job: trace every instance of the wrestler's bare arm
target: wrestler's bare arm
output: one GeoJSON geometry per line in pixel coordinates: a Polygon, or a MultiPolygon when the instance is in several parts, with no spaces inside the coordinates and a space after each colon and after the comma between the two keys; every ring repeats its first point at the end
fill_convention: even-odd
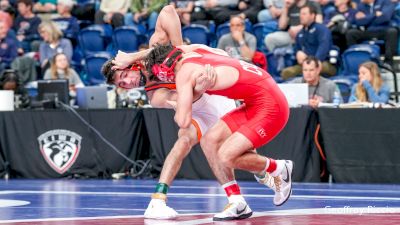
{"type": "MultiPolygon", "coordinates": [[[[157,43],[163,44],[167,44],[170,42],[175,46],[182,45],[183,43],[181,31],[181,26],[179,18],[173,6],[169,5],[163,8],[160,13],[157,20],[155,31],[150,39],[149,43],[150,47],[157,43]]],[[[145,59],[147,55],[151,50],[153,48],[133,53],[126,53],[118,50],[118,53],[113,61],[114,65],[113,69],[123,69],[127,67],[136,61],[145,59]]]]}
{"type": "Polygon", "coordinates": [[[178,96],[177,99],[177,104],[175,116],[175,121],[180,128],[186,128],[190,127],[192,116],[193,88],[195,87],[195,77],[193,76],[198,68],[194,68],[189,65],[191,64],[184,64],[176,74],[176,84],[178,96]]]}
{"type": "Polygon", "coordinates": [[[183,45],[183,41],[181,31],[181,25],[179,17],[175,9],[172,5],[168,5],[163,8],[158,16],[154,34],[150,37],[149,45],[152,46],[157,43],[162,44],[167,44],[170,42],[175,46],[183,45]]]}

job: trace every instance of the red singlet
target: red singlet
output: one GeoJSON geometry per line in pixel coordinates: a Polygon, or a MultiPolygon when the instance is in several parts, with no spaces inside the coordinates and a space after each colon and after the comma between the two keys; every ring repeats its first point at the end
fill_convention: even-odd
{"type": "MultiPolygon", "coordinates": [[[[225,115],[222,119],[229,127],[232,132],[239,132],[249,139],[255,148],[262,146],[272,140],[284,127],[288,121],[289,113],[289,109],[287,101],[285,97],[273,79],[267,72],[256,66],[240,60],[214,53],[205,49],[200,48],[193,51],[201,55],[201,57],[196,57],[184,59],[183,63],[193,63],[203,65],[209,64],[214,67],[223,66],[229,66],[239,70],[239,77],[236,83],[230,87],[222,90],[217,90],[207,91],[207,93],[225,96],[234,99],[243,99],[245,104],[233,111],[225,115]]],[[[222,74],[218,76],[229,76],[229,74],[222,74]]]]}

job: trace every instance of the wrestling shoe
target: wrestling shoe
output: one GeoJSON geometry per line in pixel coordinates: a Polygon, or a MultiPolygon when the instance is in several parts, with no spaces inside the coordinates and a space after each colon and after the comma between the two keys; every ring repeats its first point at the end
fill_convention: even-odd
{"type": "Polygon", "coordinates": [[[222,221],[237,220],[249,218],[252,214],[252,211],[246,202],[240,201],[236,201],[238,202],[232,202],[227,204],[222,212],[217,214],[213,216],[213,221],[222,221]]]}
{"type": "Polygon", "coordinates": [[[266,186],[273,190],[275,193],[275,186],[274,179],[269,173],[265,172],[264,173],[263,175],[255,174],[254,175],[255,178],[257,182],[266,186]]]}
{"type": "Polygon", "coordinates": [[[286,160],[283,168],[281,173],[278,176],[274,177],[267,173],[266,173],[262,176],[255,175],[255,179],[260,183],[272,189],[275,193],[274,199],[273,201],[276,206],[280,206],[284,204],[289,198],[291,194],[292,190],[292,180],[293,162],[289,160],[286,160]]]}
{"type": "Polygon", "coordinates": [[[178,214],[175,210],[170,207],[167,206],[165,200],[159,199],[152,199],[149,204],[144,214],[144,217],[150,219],[173,219],[177,217],[179,215],[178,214]]]}

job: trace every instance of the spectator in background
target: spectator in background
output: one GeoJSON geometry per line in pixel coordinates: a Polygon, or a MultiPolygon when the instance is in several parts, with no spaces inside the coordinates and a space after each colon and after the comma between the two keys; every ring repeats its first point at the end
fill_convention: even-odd
{"type": "Polygon", "coordinates": [[[124,25],[124,15],[126,14],[131,3],[130,0],[102,0],[100,6],[100,10],[98,10],[95,14],[95,23],[98,24],[111,24],[113,28],[119,27],[124,25]]]}
{"type": "Polygon", "coordinates": [[[49,66],[49,61],[52,57],[58,53],[63,53],[66,55],[69,62],[71,61],[73,50],[70,40],[61,37],[64,35],[62,33],[52,21],[48,21],[46,22],[42,22],[39,26],[39,32],[43,40],[40,45],[39,53],[40,55],[40,61],[42,72],[46,70],[49,66]]]}
{"type": "Polygon", "coordinates": [[[322,74],[332,76],[336,74],[336,67],[329,63],[329,52],[332,46],[332,39],[330,30],[324,25],[319,23],[315,23],[317,12],[316,8],[312,5],[306,5],[301,7],[300,14],[300,22],[303,28],[297,35],[295,45],[295,50],[297,65],[292,66],[284,69],[281,74],[283,79],[288,79],[296,76],[301,74],[302,69],[301,65],[307,56],[314,56],[322,62],[322,74]]]}
{"type": "Polygon", "coordinates": [[[132,12],[126,15],[125,16],[125,23],[128,25],[137,25],[142,23],[145,22],[147,23],[147,29],[150,30],[155,28],[158,15],[164,5],[168,4],[168,0],[132,0],[130,11],[132,12]]]}
{"type": "Polygon", "coordinates": [[[4,10],[8,8],[8,7],[12,7],[9,1],[7,0],[0,0],[0,10],[4,10]]]}
{"type": "Polygon", "coordinates": [[[47,69],[44,75],[44,79],[66,79],[70,82],[69,83],[70,96],[76,96],[76,88],[83,87],[85,86],[77,73],[74,69],[70,67],[69,61],[66,55],[62,53],[58,53],[52,58],[51,63],[51,65],[49,69],[47,69]]]}
{"type": "Polygon", "coordinates": [[[290,83],[307,83],[309,90],[309,105],[314,108],[317,108],[320,103],[332,103],[336,94],[342,103],[342,99],[340,91],[334,81],[325,78],[320,75],[321,71],[321,63],[316,57],[312,56],[307,56],[302,64],[302,69],[303,77],[293,79],[290,83]]]}
{"type": "Polygon", "coordinates": [[[55,12],[57,3],[57,0],[39,0],[34,4],[33,9],[33,11],[36,13],[50,13],[55,12]]]}
{"type": "Polygon", "coordinates": [[[244,19],[248,18],[252,24],[258,23],[257,22],[257,16],[259,12],[262,8],[262,2],[259,0],[239,0],[239,1],[236,7],[226,7],[221,9],[215,16],[215,20],[216,24],[221,24],[227,22],[230,18],[230,16],[234,15],[238,15],[244,19]]]}
{"type": "Polygon", "coordinates": [[[319,4],[320,5],[323,17],[325,17],[329,12],[334,10],[334,5],[333,0],[317,0],[317,1],[319,4]]]}
{"type": "Polygon", "coordinates": [[[30,103],[30,99],[27,91],[24,87],[20,82],[19,76],[15,70],[8,69],[8,70],[3,71],[0,77],[0,90],[10,90],[14,91],[14,95],[15,103],[16,108],[25,108],[29,107],[30,103]]]}
{"type": "Polygon", "coordinates": [[[257,45],[255,36],[245,31],[245,22],[243,18],[238,15],[234,15],[236,16],[231,16],[230,23],[230,32],[222,36],[218,42],[218,48],[226,51],[231,57],[244,60],[251,63],[257,45]]]}
{"type": "Polygon", "coordinates": [[[189,25],[191,20],[191,13],[193,12],[194,6],[194,1],[192,0],[171,0],[169,4],[173,5],[179,17],[182,24],[185,25],[189,25]]]}
{"type": "Polygon", "coordinates": [[[387,103],[389,99],[390,94],[390,90],[388,86],[384,85],[377,64],[373,62],[365,62],[359,66],[359,82],[353,86],[351,91],[351,95],[348,102],[364,102],[383,103],[387,103]]]}
{"type": "Polygon", "coordinates": [[[21,48],[19,50],[20,53],[24,53],[32,51],[37,51],[39,43],[38,39],[39,39],[38,27],[41,22],[41,19],[35,15],[32,11],[33,4],[33,0],[17,0],[17,6],[19,14],[14,22],[13,28],[17,35],[17,38],[20,43],[21,48]]]}
{"type": "Polygon", "coordinates": [[[77,36],[79,31],[79,27],[78,20],[74,17],[71,15],[71,11],[75,3],[73,0],[58,0],[57,7],[57,11],[60,17],[53,19],[53,21],[62,32],[63,32],[64,36],[70,39],[75,40],[77,36]]]}
{"type": "MultiPolygon", "coordinates": [[[[16,14],[16,9],[13,4],[12,4],[7,0],[1,0],[0,3],[0,10],[7,13],[7,15],[8,13],[11,19],[11,24],[12,22],[15,18],[16,14]]],[[[11,27],[13,25],[9,26],[11,27]]]]}
{"type": "Polygon", "coordinates": [[[308,4],[313,5],[316,9],[316,16],[315,21],[318,23],[322,23],[323,19],[321,9],[318,3],[313,1],[305,0],[285,0],[285,5],[279,18],[278,25],[280,31],[274,32],[270,34],[266,35],[264,42],[268,50],[272,52],[275,48],[282,47],[286,47],[291,46],[300,30],[304,27],[300,23],[300,8],[308,4]]]}
{"type": "MultiPolygon", "coordinates": [[[[12,27],[13,23],[13,20],[11,16],[7,13],[3,11],[0,11],[0,20],[4,22],[5,23],[7,27],[12,27]]],[[[14,34],[13,36],[15,36],[14,34]]]]}
{"type": "Polygon", "coordinates": [[[8,26],[4,21],[0,21],[0,73],[1,73],[5,70],[3,69],[9,68],[12,61],[16,58],[18,54],[17,49],[17,44],[15,39],[8,37],[8,33],[10,28],[8,26]]]}
{"type": "Polygon", "coordinates": [[[331,30],[332,34],[332,38],[333,44],[339,47],[341,53],[347,48],[346,40],[346,36],[345,35],[347,31],[351,26],[354,23],[356,10],[352,8],[352,4],[351,0],[334,0],[335,9],[328,13],[324,19],[324,24],[331,30]]]}
{"type": "Polygon", "coordinates": [[[263,9],[257,14],[258,22],[267,22],[276,19],[278,19],[282,13],[283,7],[284,9],[285,0],[265,0],[263,1],[265,9],[263,9]]]}
{"type": "Polygon", "coordinates": [[[356,10],[355,19],[355,25],[359,28],[354,28],[349,30],[346,34],[346,39],[349,46],[362,42],[362,41],[371,40],[375,38],[380,40],[384,40],[385,44],[385,61],[389,66],[393,67],[393,57],[397,49],[398,43],[398,30],[394,27],[391,26],[391,21],[395,8],[395,4],[390,0],[361,0],[356,10]]]}
{"type": "Polygon", "coordinates": [[[96,3],[99,1],[86,1],[86,3],[75,4],[71,12],[72,15],[79,20],[84,20],[82,21],[89,22],[94,21],[94,16],[96,12],[96,3]]]}

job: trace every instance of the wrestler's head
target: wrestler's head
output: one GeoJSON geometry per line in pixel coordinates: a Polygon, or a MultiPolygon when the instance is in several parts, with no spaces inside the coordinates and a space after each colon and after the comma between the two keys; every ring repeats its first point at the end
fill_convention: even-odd
{"type": "Polygon", "coordinates": [[[165,82],[173,82],[175,78],[174,69],[176,64],[182,57],[183,50],[175,47],[170,44],[164,45],[156,44],[153,49],[147,56],[146,61],[145,59],[146,71],[148,72],[150,80],[159,80],[165,82]]]}
{"type": "Polygon", "coordinates": [[[111,68],[115,65],[112,62],[112,58],[102,65],[102,73],[105,77],[108,84],[113,84],[117,86],[118,87],[125,89],[129,89],[136,88],[145,84],[145,76],[143,75],[141,70],[145,68],[144,67],[141,63],[137,63],[133,64],[130,68],[123,69],[119,69],[115,70],[111,68]]]}

